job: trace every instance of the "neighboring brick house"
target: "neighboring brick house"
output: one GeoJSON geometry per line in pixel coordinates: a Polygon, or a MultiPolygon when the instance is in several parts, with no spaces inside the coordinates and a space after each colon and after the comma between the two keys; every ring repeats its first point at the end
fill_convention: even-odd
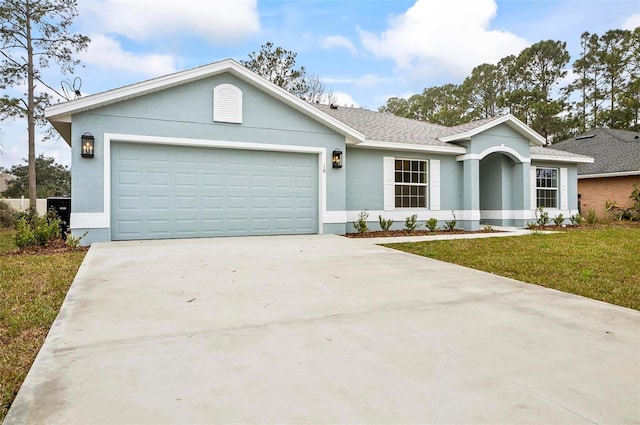
{"type": "Polygon", "coordinates": [[[606,207],[607,201],[615,202],[622,208],[628,208],[633,204],[629,197],[635,184],[640,185],[640,132],[600,128],[592,130],[574,138],[553,144],[552,148],[589,156],[594,158],[594,164],[578,164],[578,188],[580,209],[583,215],[590,209],[594,209],[599,217],[606,218],[606,207]]]}

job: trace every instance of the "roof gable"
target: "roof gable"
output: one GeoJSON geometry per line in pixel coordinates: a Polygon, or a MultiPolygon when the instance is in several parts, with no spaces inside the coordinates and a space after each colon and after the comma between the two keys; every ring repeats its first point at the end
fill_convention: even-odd
{"type": "Polygon", "coordinates": [[[67,142],[70,142],[71,132],[71,115],[87,111],[148,94],[227,72],[241,79],[267,93],[278,100],[350,139],[356,142],[364,141],[364,135],[338,120],[324,113],[279,87],[259,76],[231,58],[222,61],[160,77],[115,89],[47,107],[45,111],[45,115],[67,142]]]}
{"type": "Polygon", "coordinates": [[[504,123],[520,134],[529,141],[532,146],[541,146],[545,145],[545,139],[513,115],[508,114],[502,116],[483,119],[449,128],[447,132],[440,137],[440,140],[444,142],[452,142],[468,140],[472,137],[504,123]]]}

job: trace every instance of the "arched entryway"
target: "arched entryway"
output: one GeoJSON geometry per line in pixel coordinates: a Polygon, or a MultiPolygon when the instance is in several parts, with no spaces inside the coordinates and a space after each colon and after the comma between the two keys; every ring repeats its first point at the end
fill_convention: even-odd
{"type": "Polygon", "coordinates": [[[514,167],[516,163],[513,159],[503,153],[496,152],[488,155],[481,160],[479,168],[479,188],[480,190],[479,197],[481,224],[504,225],[515,225],[511,221],[513,215],[511,212],[516,210],[514,199],[516,195],[514,185],[514,167]]]}
{"type": "Polygon", "coordinates": [[[486,224],[506,226],[524,226],[528,214],[526,210],[528,204],[527,179],[529,167],[529,161],[510,149],[493,149],[481,158],[479,164],[479,198],[480,220],[481,224],[486,224]]]}

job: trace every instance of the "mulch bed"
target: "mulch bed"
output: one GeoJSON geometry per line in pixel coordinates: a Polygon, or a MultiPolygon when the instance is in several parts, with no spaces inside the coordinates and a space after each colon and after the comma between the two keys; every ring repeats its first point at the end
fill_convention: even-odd
{"type": "Polygon", "coordinates": [[[502,233],[496,230],[489,230],[467,231],[460,229],[456,229],[451,231],[438,230],[434,232],[426,230],[415,230],[411,232],[404,230],[376,231],[369,231],[362,233],[349,233],[342,236],[349,238],[374,238],[391,237],[414,236],[427,236],[444,235],[467,234],[497,233],[502,233]]]}
{"type": "Polygon", "coordinates": [[[27,254],[28,255],[43,255],[62,254],[70,252],[78,252],[87,251],[90,247],[77,246],[79,247],[71,247],[61,240],[56,240],[44,246],[35,245],[27,247],[21,250],[17,248],[11,251],[0,253],[0,256],[11,256],[27,254]]]}

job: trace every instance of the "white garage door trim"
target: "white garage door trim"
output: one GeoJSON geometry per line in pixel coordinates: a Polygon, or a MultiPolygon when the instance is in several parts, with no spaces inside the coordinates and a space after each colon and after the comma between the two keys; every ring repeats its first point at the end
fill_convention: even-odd
{"type": "Polygon", "coordinates": [[[104,187],[103,212],[93,213],[81,213],[73,214],[71,219],[73,228],[108,228],[111,234],[111,142],[157,144],[181,146],[203,147],[280,152],[303,153],[318,154],[318,228],[319,234],[323,233],[323,220],[326,213],[326,162],[327,148],[271,144],[201,139],[178,138],[110,133],[105,133],[103,138],[104,150],[104,187]]]}

